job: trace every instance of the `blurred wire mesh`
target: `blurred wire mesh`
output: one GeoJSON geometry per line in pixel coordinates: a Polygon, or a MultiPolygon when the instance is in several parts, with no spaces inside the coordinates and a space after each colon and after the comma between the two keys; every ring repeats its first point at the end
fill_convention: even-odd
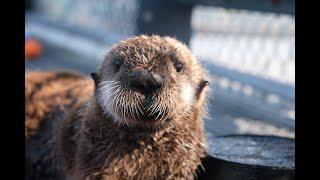
{"type": "Polygon", "coordinates": [[[238,113],[250,116],[256,114],[253,118],[262,119],[266,119],[274,124],[287,127],[294,129],[295,109],[295,98],[294,94],[295,78],[295,24],[294,17],[290,15],[242,10],[228,10],[223,8],[198,6],[193,10],[192,23],[193,35],[191,39],[191,47],[194,52],[208,67],[215,80],[214,94],[219,97],[222,104],[230,104],[238,109],[229,111],[242,111],[238,113]]]}
{"type": "MultiPolygon", "coordinates": [[[[294,137],[295,103],[295,20],[294,15],[246,10],[229,9],[213,6],[195,5],[192,8],[190,20],[191,34],[190,40],[186,42],[197,57],[206,67],[213,78],[213,100],[210,100],[209,116],[206,120],[206,128],[208,132],[216,135],[240,133],[267,134],[294,137]]],[[[147,22],[152,21],[158,16],[151,10],[141,8],[141,0],[99,0],[89,1],[79,0],[75,1],[65,0],[50,1],[46,0],[36,0],[32,2],[35,8],[27,14],[26,28],[32,35],[41,39],[47,44],[44,55],[39,60],[26,63],[26,69],[44,69],[71,68],[86,73],[93,70],[98,63],[97,55],[114,43],[122,39],[136,35],[141,32],[137,24],[139,18],[147,22]]],[[[179,27],[179,21],[172,25],[179,27]]]]}

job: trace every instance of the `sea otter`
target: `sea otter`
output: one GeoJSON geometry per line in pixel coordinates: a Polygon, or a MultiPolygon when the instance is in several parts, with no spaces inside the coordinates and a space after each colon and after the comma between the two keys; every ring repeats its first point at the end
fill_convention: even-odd
{"type": "Polygon", "coordinates": [[[127,39],[115,45],[111,49],[103,58],[97,72],[91,73],[92,81],[83,76],[69,74],[65,72],[51,73],[52,76],[60,76],[65,78],[55,78],[46,84],[42,79],[38,80],[44,84],[36,86],[32,80],[37,79],[37,75],[27,76],[26,81],[26,109],[26,144],[27,167],[32,175],[36,173],[41,174],[47,171],[57,178],[74,180],[91,179],[195,179],[196,171],[206,153],[203,120],[208,80],[205,71],[187,47],[175,39],[169,37],[149,36],[142,35],[137,37],[127,39]],[[43,93],[43,98],[34,102],[31,97],[37,96],[43,88],[49,89],[55,87],[65,88],[57,93],[43,93]],[[45,112],[39,116],[34,117],[32,113],[27,114],[31,110],[45,112]],[[38,110],[34,107],[35,103],[42,104],[38,110]],[[45,153],[34,151],[38,148],[44,149],[45,153]],[[36,122],[33,128],[28,127],[32,122],[36,122]],[[57,98],[61,101],[48,100],[57,98]]]}

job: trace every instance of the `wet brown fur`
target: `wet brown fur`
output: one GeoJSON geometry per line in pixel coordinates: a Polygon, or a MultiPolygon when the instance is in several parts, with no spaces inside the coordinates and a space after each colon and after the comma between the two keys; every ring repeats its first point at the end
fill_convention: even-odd
{"type": "Polygon", "coordinates": [[[68,106],[74,106],[80,103],[89,99],[92,95],[94,86],[92,80],[88,78],[85,78],[79,74],[68,71],[50,72],[32,71],[34,72],[27,72],[25,76],[25,136],[29,137],[36,134],[42,120],[47,119],[51,117],[54,109],[58,109],[62,110],[68,106]]]}
{"type": "Polygon", "coordinates": [[[87,101],[93,95],[94,85],[91,79],[70,71],[65,71],[61,71],[51,72],[33,71],[25,73],[25,146],[26,168],[26,176],[28,180],[43,179],[64,179],[59,167],[60,167],[59,157],[57,147],[57,132],[60,128],[61,122],[67,113],[71,108],[79,106],[83,102],[87,101]]]}
{"type": "Polygon", "coordinates": [[[79,76],[73,78],[63,77],[59,81],[58,74],[38,72],[26,75],[26,138],[31,138],[37,131],[44,119],[50,119],[52,107],[58,107],[63,112],[67,111],[67,117],[56,126],[57,146],[57,154],[51,157],[62,161],[54,164],[61,173],[68,179],[80,180],[86,179],[193,179],[196,175],[196,170],[201,163],[201,159],[206,155],[203,120],[205,97],[206,88],[198,90],[205,78],[205,74],[202,68],[187,48],[179,42],[171,38],[155,36],[140,36],[123,41],[116,45],[112,49],[105,57],[98,71],[96,82],[109,79],[116,76],[111,64],[114,54],[120,55],[123,60],[131,62],[134,58],[136,62],[143,61],[140,65],[134,64],[135,68],[146,68],[147,61],[153,58],[168,59],[163,64],[156,64],[153,72],[166,74],[167,83],[164,90],[169,90],[171,84],[177,84],[177,87],[182,88],[183,83],[189,82],[196,93],[192,97],[191,104],[185,105],[173,104],[180,107],[169,107],[174,111],[183,111],[184,107],[188,112],[181,114],[176,114],[169,120],[155,124],[158,128],[147,128],[143,126],[123,126],[115,123],[112,116],[104,111],[97,101],[100,96],[92,95],[94,86],[92,81],[88,82],[86,78],[79,76]],[[174,60],[184,61],[183,77],[174,72],[174,60]],[[166,54],[162,58],[157,55],[166,54]],[[43,84],[40,88],[38,84],[43,84]],[[72,88],[76,86],[81,88],[72,88]]]}

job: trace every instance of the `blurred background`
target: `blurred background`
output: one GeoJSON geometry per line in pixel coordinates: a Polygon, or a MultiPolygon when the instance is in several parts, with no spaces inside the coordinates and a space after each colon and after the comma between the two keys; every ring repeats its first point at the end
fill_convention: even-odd
{"type": "Polygon", "coordinates": [[[173,36],[187,44],[200,61],[206,68],[214,80],[211,84],[212,94],[209,99],[209,112],[205,122],[208,137],[220,135],[239,134],[273,135],[295,138],[295,25],[294,0],[115,0],[26,0],[25,18],[26,18],[25,30],[26,44],[25,71],[34,70],[72,69],[87,75],[91,72],[95,71],[99,63],[99,57],[110,48],[112,44],[126,38],[141,34],[156,34],[173,36]]]}

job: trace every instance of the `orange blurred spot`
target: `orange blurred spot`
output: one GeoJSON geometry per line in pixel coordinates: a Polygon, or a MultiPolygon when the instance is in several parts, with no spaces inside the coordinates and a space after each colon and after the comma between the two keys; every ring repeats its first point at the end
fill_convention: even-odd
{"type": "Polygon", "coordinates": [[[25,57],[27,60],[36,58],[40,56],[42,52],[42,46],[37,40],[33,39],[30,39],[25,42],[25,57]]]}

